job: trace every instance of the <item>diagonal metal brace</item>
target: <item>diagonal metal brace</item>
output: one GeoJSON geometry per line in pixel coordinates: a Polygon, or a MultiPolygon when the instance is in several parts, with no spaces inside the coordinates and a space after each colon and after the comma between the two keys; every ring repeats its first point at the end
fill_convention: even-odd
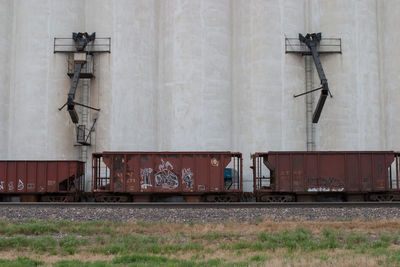
{"type": "MultiPolygon", "coordinates": [[[[299,34],[299,40],[305,44],[311,51],[312,56],[322,85],[320,88],[309,91],[311,92],[322,89],[320,97],[315,110],[313,114],[313,123],[318,123],[325,102],[328,95],[332,96],[329,89],[328,82],[325,75],[319,56],[317,49],[317,46],[321,39],[321,33],[314,33],[308,34],[304,37],[302,34],[299,34]]],[[[302,95],[308,93],[308,92],[301,94],[302,95]]]]}

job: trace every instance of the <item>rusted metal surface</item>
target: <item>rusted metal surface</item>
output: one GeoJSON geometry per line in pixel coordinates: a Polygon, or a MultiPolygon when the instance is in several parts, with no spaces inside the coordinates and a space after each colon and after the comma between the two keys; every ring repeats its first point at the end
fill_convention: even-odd
{"type": "Polygon", "coordinates": [[[161,194],[192,195],[201,195],[209,193],[242,192],[242,157],[241,153],[222,152],[102,152],[104,153],[93,153],[93,189],[95,193],[104,192],[138,194],[161,194]]]}
{"type": "Polygon", "coordinates": [[[254,192],[303,193],[349,193],[394,192],[399,192],[399,165],[398,163],[400,154],[392,151],[337,151],[333,152],[278,152],[258,153],[252,154],[253,164],[254,192]]]}
{"type": "Polygon", "coordinates": [[[84,181],[84,162],[76,161],[0,161],[0,194],[12,194],[16,195],[23,194],[38,194],[53,193],[76,192],[83,191],[84,181]]]}

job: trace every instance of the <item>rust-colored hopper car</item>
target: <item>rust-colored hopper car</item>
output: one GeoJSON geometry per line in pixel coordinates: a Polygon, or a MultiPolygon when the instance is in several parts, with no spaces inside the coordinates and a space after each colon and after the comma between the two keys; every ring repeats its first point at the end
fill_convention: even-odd
{"type": "Polygon", "coordinates": [[[242,193],[242,153],[222,152],[104,152],[93,154],[93,193],[96,201],[155,201],[164,199],[170,196],[181,196],[188,202],[201,201],[239,201],[242,193]]]}
{"type": "Polygon", "coordinates": [[[52,201],[56,202],[61,201],[78,201],[81,193],[84,187],[84,175],[85,173],[84,162],[78,161],[22,161],[2,160],[0,163],[0,197],[1,201],[52,201]]]}
{"type": "Polygon", "coordinates": [[[389,151],[378,151],[346,152],[333,151],[329,152],[278,152],[258,153],[252,154],[253,164],[253,171],[254,191],[257,201],[277,202],[298,201],[385,201],[400,200],[399,175],[399,161],[400,153],[389,151]]]}

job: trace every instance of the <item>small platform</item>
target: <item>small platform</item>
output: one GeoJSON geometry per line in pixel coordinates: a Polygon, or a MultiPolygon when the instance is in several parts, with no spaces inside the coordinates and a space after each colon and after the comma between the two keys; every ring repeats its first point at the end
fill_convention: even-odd
{"type": "MultiPolygon", "coordinates": [[[[79,78],[85,79],[89,79],[94,78],[96,77],[92,74],[94,73],[80,73],[79,78]]],[[[75,75],[74,74],[73,72],[70,72],[66,74],[71,78],[75,75]]]]}
{"type": "MultiPolygon", "coordinates": [[[[109,38],[97,38],[92,42],[89,43],[85,48],[84,52],[86,52],[89,54],[98,53],[111,52],[111,38],[107,37],[109,38]]],[[[76,44],[73,38],[54,38],[53,51],[55,53],[73,53],[77,51],[76,48],[76,44]]]]}
{"type": "MultiPolygon", "coordinates": [[[[317,48],[319,54],[321,54],[342,53],[341,40],[340,38],[322,38],[317,48]]],[[[305,55],[311,55],[311,50],[303,43],[297,38],[285,38],[285,53],[295,53],[305,55]]]]}

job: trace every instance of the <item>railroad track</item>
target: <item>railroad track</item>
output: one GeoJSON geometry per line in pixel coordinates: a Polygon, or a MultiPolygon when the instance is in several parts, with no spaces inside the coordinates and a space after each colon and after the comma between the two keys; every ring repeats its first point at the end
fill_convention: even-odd
{"type": "Polygon", "coordinates": [[[108,203],[93,202],[73,203],[36,202],[32,203],[23,202],[0,202],[0,208],[17,208],[21,207],[26,208],[32,207],[33,208],[57,208],[61,207],[66,208],[121,208],[134,209],[138,208],[142,209],[151,208],[164,208],[183,209],[194,208],[196,209],[241,208],[257,209],[262,208],[382,208],[387,207],[396,208],[400,208],[400,202],[312,202],[266,203],[253,202],[235,203],[208,203],[204,202],[200,203],[179,203],[175,202],[165,203],[108,203]]]}

